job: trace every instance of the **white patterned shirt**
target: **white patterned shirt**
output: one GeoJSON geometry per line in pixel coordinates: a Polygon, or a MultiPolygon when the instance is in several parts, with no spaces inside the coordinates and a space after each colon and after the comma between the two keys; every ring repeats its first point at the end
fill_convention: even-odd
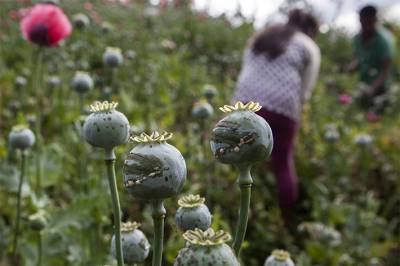
{"type": "Polygon", "coordinates": [[[283,115],[295,121],[299,121],[303,102],[310,97],[312,87],[314,86],[318,75],[320,62],[320,52],[318,47],[311,38],[301,32],[296,32],[285,51],[280,55],[274,59],[269,59],[263,54],[256,55],[249,47],[245,52],[243,59],[242,68],[237,83],[233,100],[245,102],[253,101],[258,102],[264,107],[269,110],[283,115]]]}

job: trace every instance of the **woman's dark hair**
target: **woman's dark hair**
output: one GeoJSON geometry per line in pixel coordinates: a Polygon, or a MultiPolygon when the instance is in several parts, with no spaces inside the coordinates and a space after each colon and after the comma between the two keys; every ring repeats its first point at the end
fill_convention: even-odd
{"type": "Polygon", "coordinates": [[[255,54],[266,54],[270,59],[274,59],[283,53],[286,49],[291,39],[296,31],[300,31],[312,37],[317,32],[318,24],[316,20],[310,13],[297,9],[290,12],[288,22],[282,25],[276,25],[267,27],[262,31],[255,35],[251,44],[251,48],[255,54]]]}
{"type": "Polygon", "coordinates": [[[377,14],[377,8],[371,5],[368,5],[364,7],[359,11],[360,18],[361,17],[376,18],[377,14]]]}

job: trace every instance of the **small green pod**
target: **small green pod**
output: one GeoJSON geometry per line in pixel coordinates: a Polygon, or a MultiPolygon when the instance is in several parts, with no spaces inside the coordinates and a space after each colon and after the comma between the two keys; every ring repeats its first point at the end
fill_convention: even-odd
{"type": "Polygon", "coordinates": [[[124,184],[128,191],[135,197],[148,200],[159,199],[163,199],[175,196],[180,193],[186,179],[187,171],[185,161],[180,152],[173,146],[165,142],[173,136],[169,133],[159,134],[155,131],[151,136],[144,133],[131,139],[138,143],[128,154],[123,166],[124,184]]]}
{"type": "Polygon", "coordinates": [[[18,126],[14,126],[9,134],[8,138],[10,146],[12,149],[16,149],[25,150],[33,146],[35,142],[35,136],[34,134],[27,126],[23,125],[16,125],[18,126]]]}
{"type": "Polygon", "coordinates": [[[71,83],[71,87],[76,91],[79,93],[85,93],[92,89],[94,84],[92,78],[90,77],[89,73],[81,71],[77,71],[74,76],[71,83]]]}
{"type": "Polygon", "coordinates": [[[203,198],[198,195],[186,195],[178,200],[179,207],[176,213],[175,218],[176,223],[179,229],[184,232],[188,230],[194,230],[196,227],[204,231],[211,227],[211,220],[212,216],[208,208],[204,203],[206,198],[203,198]]]}
{"type": "Polygon", "coordinates": [[[58,76],[54,76],[53,74],[53,76],[49,76],[47,80],[47,82],[50,88],[54,88],[60,85],[61,81],[59,77],[58,76]]]}
{"type": "Polygon", "coordinates": [[[91,105],[90,111],[92,112],[86,119],[83,128],[84,136],[88,143],[96,147],[107,149],[111,149],[122,144],[126,143],[129,137],[129,124],[128,120],[124,114],[115,110],[118,103],[104,101],[106,102],[97,102],[91,105]]]}
{"type": "Polygon", "coordinates": [[[106,50],[103,55],[103,62],[106,67],[111,68],[115,68],[119,66],[123,63],[123,57],[120,48],[112,47],[107,47],[106,50]]]}
{"type": "MultiPolygon", "coordinates": [[[[124,258],[124,263],[129,265],[143,262],[148,257],[150,249],[150,245],[148,240],[144,233],[140,229],[139,231],[140,224],[135,222],[130,222],[126,223],[123,223],[121,227],[121,235],[122,247],[124,258]]],[[[112,236],[110,252],[113,257],[116,258],[116,254],[115,235],[112,236]]]]}
{"type": "Polygon", "coordinates": [[[202,119],[206,119],[213,115],[214,110],[213,109],[213,108],[208,102],[204,101],[200,101],[195,103],[192,109],[192,114],[193,118],[201,120],[202,119]]]}
{"type": "Polygon", "coordinates": [[[230,241],[232,237],[228,234],[221,230],[216,232],[210,228],[204,231],[198,229],[186,231],[183,236],[187,242],[187,247],[180,250],[178,255],[174,262],[174,266],[204,266],[208,265],[219,266],[238,266],[240,265],[233,251],[225,242],[230,241]]]}
{"type": "Polygon", "coordinates": [[[214,97],[218,95],[218,91],[217,91],[216,87],[215,87],[212,85],[208,84],[204,86],[203,91],[203,96],[207,98],[208,100],[212,100],[214,97]]]}
{"type": "Polygon", "coordinates": [[[18,89],[21,88],[25,87],[27,85],[27,81],[25,77],[21,76],[17,76],[15,79],[14,84],[15,82],[15,85],[18,89]]]}
{"type": "Polygon", "coordinates": [[[267,258],[264,264],[264,266],[295,266],[294,262],[291,260],[290,255],[287,251],[281,250],[274,250],[271,255],[267,258]]]}
{"type": "Polygon", "coordinates": [[[39,210],[39,211],[33,214],[28,217],[29,225],[32,230],[39,231],[43,230],[47,225],[48,223],[47,215],[45,211],[43,210],[39,210]]]}
{"type": "Polygon", "coordinates": [[[75,28],[81,29],[85,28],[89,26],[90,22],[89,18],[84,14],[82,13],[78,13],[74,15],[72,20],[75,28]]]}
{"type": "Polygon", "coordinates": [[[271,153],[273,145],[273,140],[271,128],[263,118],[254,113],[262,108],[258,103],[250,102],[246,104],[238,102],[233,106],[226,105],[219,109],[229,114],[219,121],[213,129],[210,143],[213,154],[222,163],[238,165],[250,165],[266,159],[271,153]]]}

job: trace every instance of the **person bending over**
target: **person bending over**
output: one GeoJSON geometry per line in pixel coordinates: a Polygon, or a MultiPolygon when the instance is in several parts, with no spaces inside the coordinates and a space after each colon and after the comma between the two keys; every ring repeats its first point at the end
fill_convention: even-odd
{"type": "Polygon", "coordinates": [[[316,20],[311,14],[301,10],[294,10],[289,14],[288,23],[281,25],[267,26],[251,38],[244,53],[241,71],[237,82],[233,100],[245,102],[254,101],[259,103],[264,107],[257,113],[269,123],[273,132],[274,144],[271,156],[272,169],[277,181],[279,201],[283,216],[286,222],[298,197],[298,182],[294,162],[294,141],[299,125],[303,103],[309,98],[318,75],[320,63],[320,51],[313,39],[318,31],[318,24],[316,20]]]}

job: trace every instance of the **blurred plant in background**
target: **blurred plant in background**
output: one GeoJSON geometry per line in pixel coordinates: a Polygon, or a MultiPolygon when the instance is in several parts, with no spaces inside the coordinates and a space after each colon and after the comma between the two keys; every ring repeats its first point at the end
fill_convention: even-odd
{"type": "MultiPolygon", "coordinates": [[[[75,25],[72,34],[55,48],[48,48],[43,55],[43,81],[36,91],[30,90],[37,69],[33,63],[35,47],[24,41],[19,30],[19,20],[35,1],[1,1],[0,17],[0,202],[0,264],[9,265],[14,230],[16,197],[20,172],[17,158],[9,149],[8,135],[15,124],[24,123],[33,128],[37,120],[36,107],[40,100],[43,172],[41,197],[35,194],[35,167],[30,162],[26,164],[26,178],[21,190],[21,231],[18,247],[24,265],[35,265],[39,259],[37,231],[31,229],[29,216],[45,208],[47,225],[40,231],[42,251],[42,265],[109,265],[113,260],[109,253],[112,234],[112,211],[102,154],[82,141],[82,116],[86,115],[86,108],[78,108],[81,95],[70,88],[77,70],[87,72],[94,86],[86,92],[82,106],[101,98],[120,102],[119,108],[127,117],[136,133],[162,128],[175,133],[171,143],[180,150],[187,163],[188,179],[181,192],[204,195],[213,218],[211,228],[233,233],[238,211],[232,205],[239,195],[235,185],[236,173],[230,166],[215,163],[208,145],[212,126],[219,118],[219,113],[209,111],[229,102],[240,67],[243,48],[254,29],[248,20],[234,26],[226,16],[210,17],[204,12],[190,10],[187,5],[152,6],[145,1],[59,1],[60,6],[75,25]],[[118,47],[123,60],[116,70],[104,66],[103,55],[108,47],[118,47]],[[89,23],[81,16],[73,16],[80,13],[88,17],[89,23]]],[[[400,217],[398,207],[400,203],[400,116],[400,84],[398,75],[389,95],[390,105],[379,119],[363,113],[357,108],[357,98],[363,86],[356,78],[341,71],[351,56],[351,39],[338,29],[320,35],[317,40],[323,54],[321,76],[313,97],[305,109],[296,152],[296,163],[301,182],[301,198],[296,211],[298,224],[307,222],[307,231],[289,231],[284,227],[277,204],[274,177],[264,165],[255,166],[252,173],[254,179],[250,217],[241,255],[242,265],[262,265],[273,249],[282,248],[290,251],[292,260],[298,265],[396,265],[399,251],[400,217]],[[325,234],[341,241],[324,241],[325,234]]],[[[174,215],[178,207],[175,198],[165,200],[166,218],[163,265],[172,265],[178,253],[185,246],[180,231],[174,225],[174,215]]],[[[141,231],[151,236],[153,228],[150,206],[132,200],[132,195],[120,192],[122,221],[142,221],[141,231]]],[[[119,191],[123,191],[122,167],[127,147],[116,147],[116,178],[119,191]]],[[[400,38],[400,27],[393,26],[393,32],[400,38]]]]}

